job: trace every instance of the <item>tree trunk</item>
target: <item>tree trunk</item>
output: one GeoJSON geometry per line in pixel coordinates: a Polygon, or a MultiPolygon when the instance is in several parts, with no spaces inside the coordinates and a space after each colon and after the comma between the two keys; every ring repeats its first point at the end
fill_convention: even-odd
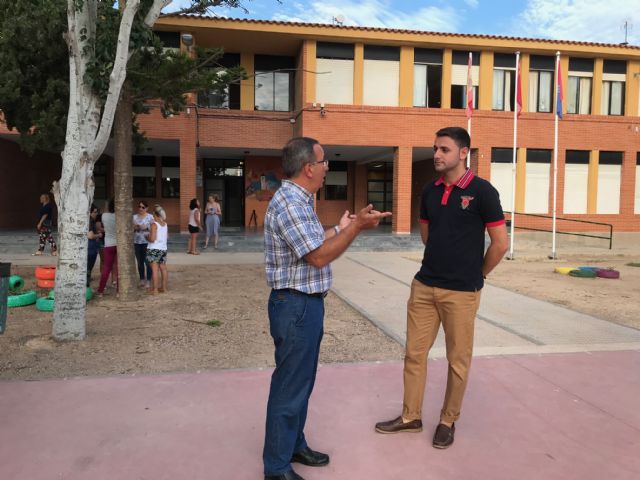
{"type": "Polygon", "coordinates": [[[58,262],[56,271],[55,288],[56,295],[52,331],[54,337],[61,340],[80,340],[86,337],[85,319],[86,299],[85,295],[87,263],[89,219],[89,208],[94,194],[93,173],[93,162],[88,159],[79,141],[68,140],[63,153],[63,167],[60,182],[54,184],[53,191],[58,209],[59,239],[58,248],[58,262]]]}
{"type": "Polygon", "coordinates": [[[124,301],[130,301],[138,298],[136,265],[133,244],[134,238],[132,222],[132,129],[132,102],[128,81],[124,82],[114,121],[114,192],[116,220],[118,275],[119,300],[124,301]]]}

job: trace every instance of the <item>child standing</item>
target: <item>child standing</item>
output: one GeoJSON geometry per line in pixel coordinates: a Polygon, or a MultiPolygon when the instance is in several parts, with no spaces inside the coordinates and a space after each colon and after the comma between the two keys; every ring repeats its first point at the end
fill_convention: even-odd
{"type": "Polygon", "coordinates": [[[153,212],[153,222],[150,229],[146,254],[146,260],[151,265],[152,273],[152,283],[148,293],[153,294],[162,293],[168,291],[168,274],[166,262],[167,252],[168,227],[166,221],[166,214],[163,208],[159,205],[155,205],[153,212]]]}

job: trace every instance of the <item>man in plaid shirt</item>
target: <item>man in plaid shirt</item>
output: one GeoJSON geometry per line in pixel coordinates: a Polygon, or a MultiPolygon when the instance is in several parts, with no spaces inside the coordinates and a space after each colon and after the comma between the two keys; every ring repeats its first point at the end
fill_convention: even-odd
{"type": "Polygon", "coordinates": [[[265,216],[264,230],[267,283],[272,289],[269,299],[268,308],[271,335],[274,339],[276,368],[272,376],[267,412],[265,443],[263,454],[265,480],[298,480],[302,479],[291,467],[292,461],[311,466],[323,466],[329,464],[329,455],[309,449],[303,432],[308,408],[308,403],[315,381],[321,339],[323,334],[324,298],[331,286],[332,277],[330,263],[344,252],[361,231],[376,227],[383,218],[390,216],[391,212],[377,212],[370,204],[355,215],[345,212],[337,225],[325,231],[319,221],[314,209],[314,196],[322,186],[329,167],[322,147],[316,140],[305,137],[291,139],[283,149],[283,170],[287,178],[271,200],[265,216]]]}

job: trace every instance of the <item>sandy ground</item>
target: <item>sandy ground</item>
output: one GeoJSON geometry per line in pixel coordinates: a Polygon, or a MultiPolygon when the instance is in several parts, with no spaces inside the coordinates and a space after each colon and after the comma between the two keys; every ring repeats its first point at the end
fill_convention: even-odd
{"type": "MultiPolygon", "coordinates": [[[[89,301],[87,313],[87,340],[79,342],[56,342],[50,338],[52,313],[40,312],[33,306],[9,309],[6,333],[0,336],[0,379],[37,379],[58,377],[187,371],[213,369],[269,367],[274,365],[272,340],[269,334],[266,301],[268,294],[263,267],[259,265],[230,265],[180,266],[172,265],[170,272],[170,291],[156,296],[141,295],[141,300],[130,303],[120,303],[112,294],[89,301]],[[206,325],[212,321],[219,321],[219,326],[206,325]]],[[[329,294],[326,300],[325,330],[320,360],[324,363],[402,359],[403,349],[335,295],[329,294]]],[[[35,285],[33,267],[15,267],[11,272],[24,276],[27,287],[35,285]]]]}
{"type": "MultiPolygon", "coordinates": [[[[122,304],[112,295],[90,301],[87,313],[87,340],[80,342],[57,342],[51,339],[51,314],[37,311],[34,306],[9,309],[6,333],[0,337],[0,379],[30,379],[204,370],[209,369],[273,367],[273,344],[269,335],[266,302],[268,293],[262,265],[227,265],[181,266],[171,265],[170,292],[153,297],[142,295],[139,301],[122,304]],[[206,325],[215,320],[219,325],[206,325]]],[[[640,259],[631,255],[591,254],[566,255],[560,260],[547,260],[540,255],[504,260],[487,280],[492,284],[617,323],[640,328],[640,268],[625,265],[640,259]],[[620,271],[622,277],[616,280],[579,278],[553,273],[556,266],[609,266],[620,271]]],[[[402,348],[376,328],[365,318],[331,293],[326,300],[325,334],[321,354],[322,363],[388,360],[400,360],[404,354],[402,348]]],[[[34,285],[33,267],[13,267],[13,272],[24,276],[28,287],[34,285]]]]}

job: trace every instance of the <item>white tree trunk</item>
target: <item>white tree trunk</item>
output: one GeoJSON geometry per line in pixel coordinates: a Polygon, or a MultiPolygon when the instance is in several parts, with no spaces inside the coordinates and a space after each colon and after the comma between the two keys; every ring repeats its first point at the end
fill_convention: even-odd
{"type": "MultiPolygon", "coordinates": [[[[92,58],[91,40],[95,37],[97,17],[97,0],[86,0],[80,3],[75,0],[67,0],[68,31],[66,37],[69,50],[70,78],[70,100],[61,178],[59,182],[54,182],[53,191],[59,211],[59,254],[56,275],[56,298],[53,319],[53,337],[63,340],[80,340],[86,337],[85,298],[89,217],[89,209],[94,195],[93,172],[94,165],[106,146],[113,123],[114,114],[122,86],[126,76],[126,65],[129,58],[129,41],[133,20],[139,8],[140,0],[128,0],[122,13],[116,56],[110,77],[109,94],[104,104],[92,91],[85,78],[88,63],[92,58]]],[[[150,26],[154,24],[162,7],[171,2],[164,0],[154,0],[154,4],[144,21],[150,26]]]]}

